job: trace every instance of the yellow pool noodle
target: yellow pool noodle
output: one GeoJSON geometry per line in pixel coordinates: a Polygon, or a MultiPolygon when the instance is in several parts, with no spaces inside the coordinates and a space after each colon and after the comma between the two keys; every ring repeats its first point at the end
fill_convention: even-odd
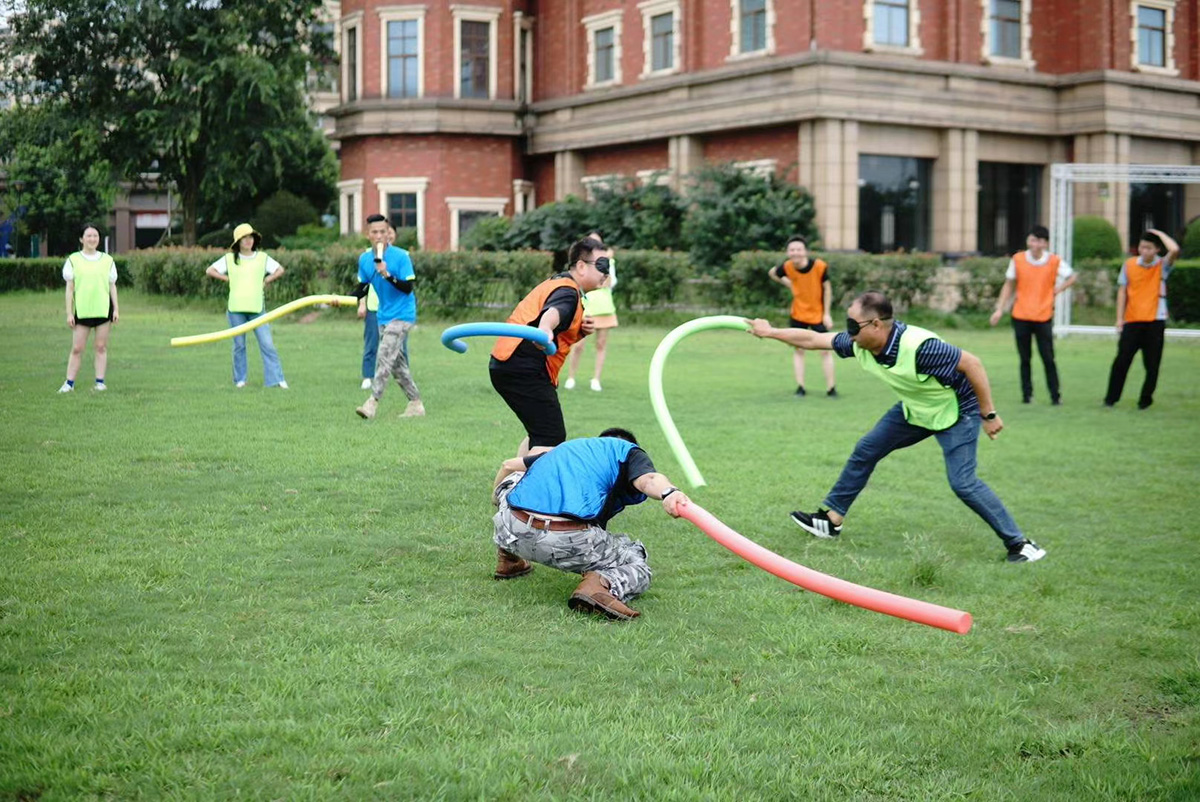
{"type": "Polygon", "coordinates": [[[234,337],[245,333],[299,309],[318,304],[334,304],[356,308],[359,300],[353,296],[335,295],[310,295],[290,302],[241,325],[219,331],[203,334],[171,338],[170,345],[174,347],[203,344],[234,337]]]}

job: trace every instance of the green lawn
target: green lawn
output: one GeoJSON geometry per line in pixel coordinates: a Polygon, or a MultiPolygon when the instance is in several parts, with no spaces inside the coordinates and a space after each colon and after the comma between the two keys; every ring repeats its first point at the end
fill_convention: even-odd
{"type": "MultiPolygon", "coordinates": [[[[840,399],[793,399],[788,349],[731,331],[701,333],[679,345],[666,369],[667,401],[709,484],[692,497],[745,536],[809,567],[852,581],[972,612],[976,627],[964,637],[861,610],[804,592],[751,566],[652,503],[622,513],[615,528],[645,540],[656,576],[637,621],[618,625],[573,614],[564,604],[577,579],[543,567],[520,581],[492,581],[490,479],[524,433],[487,382],[487,339],[460,356],[438,344],[442,323],[424,320],[409,346],[429,417],[401,420],[402,392],[391,386],[375,422],[357,419],[361,325],[349,310],[330,310],[306,324],[296,316],[273,327],[291,390],[263,390],[257,346],[250,344],[251,386],[232,389],[228,343],[171,350],[168,338],[225,327],[222,314],[127,293],[111,347],[107,394],[93,394],[90,350],[75,394],[58,396],[69,343],[60,294],[0,295],[0,799],[94,798],[764,800],[795,799],[1194,799],[1200,796],[1200,601],[1197,480],[1200,475],[1200,346],[1169,341],[1154,408],[1135,411],[1140,364],[1115,411],[1099,404],[1116,343],[1109,338],[1059,341],[1065,407],[1050,408],[1039,375],[1037,404],[1021,406],[1010,329],[942,333],[985,359],[1006,428],[998,441],[980,443],[981,473],[1050,556],[1039,564],[1006,565],[999,540],[951,494],[933,441],[888,458],[854,508],[840,542],[814,541],[788,521],[787,511],[819,503],[855,442],[891,403],[888,391],[847,361],[838,362],[840,399]]],[[[668,328],[624,326],[613,333],[603,391],[562,393],[569,431],[588,436],[611,424],[632,427],[666,475],[683,478],[652,417],[645,380],[650,356],[668,328]]],[[[810,357],[810,387],[820,386],[819,362],[810,357]]]]}

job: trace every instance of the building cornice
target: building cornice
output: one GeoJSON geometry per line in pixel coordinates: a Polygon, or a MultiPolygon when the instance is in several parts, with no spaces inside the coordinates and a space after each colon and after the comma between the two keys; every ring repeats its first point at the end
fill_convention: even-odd
{"type": "Polygon", "coordinates": [[[445,98],[419,98],[415,99],[365,99],[331,108],[326,113],[337,121],[331,137],[336,140],[375,135],[452,133],[461,134],[482,134],[518,137],[526,134],[522,124],[522,106],[514,101],[488,101],[445,98]]]}

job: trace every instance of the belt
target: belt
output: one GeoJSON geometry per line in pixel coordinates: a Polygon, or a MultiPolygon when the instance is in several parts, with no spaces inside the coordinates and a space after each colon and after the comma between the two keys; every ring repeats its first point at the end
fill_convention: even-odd
{"type": "Polygon", "coordinates": [[[551,519],[521,509],[510,507],[510,511],[514,517],[533,528],[548,531],[570,531],[586,529],[591,525],[585,522],[574,520],[561,520],[551,519]]]}

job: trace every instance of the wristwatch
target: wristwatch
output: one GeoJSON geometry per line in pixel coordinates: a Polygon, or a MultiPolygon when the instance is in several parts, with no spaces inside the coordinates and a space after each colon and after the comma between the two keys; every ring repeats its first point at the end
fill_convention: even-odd
{"type": "Polygon", "coordinates": [[[998,413],[994,410],[985,414],[981,413],[983,420],[988,421],[994,420],[998,417],[998,413]]]}

